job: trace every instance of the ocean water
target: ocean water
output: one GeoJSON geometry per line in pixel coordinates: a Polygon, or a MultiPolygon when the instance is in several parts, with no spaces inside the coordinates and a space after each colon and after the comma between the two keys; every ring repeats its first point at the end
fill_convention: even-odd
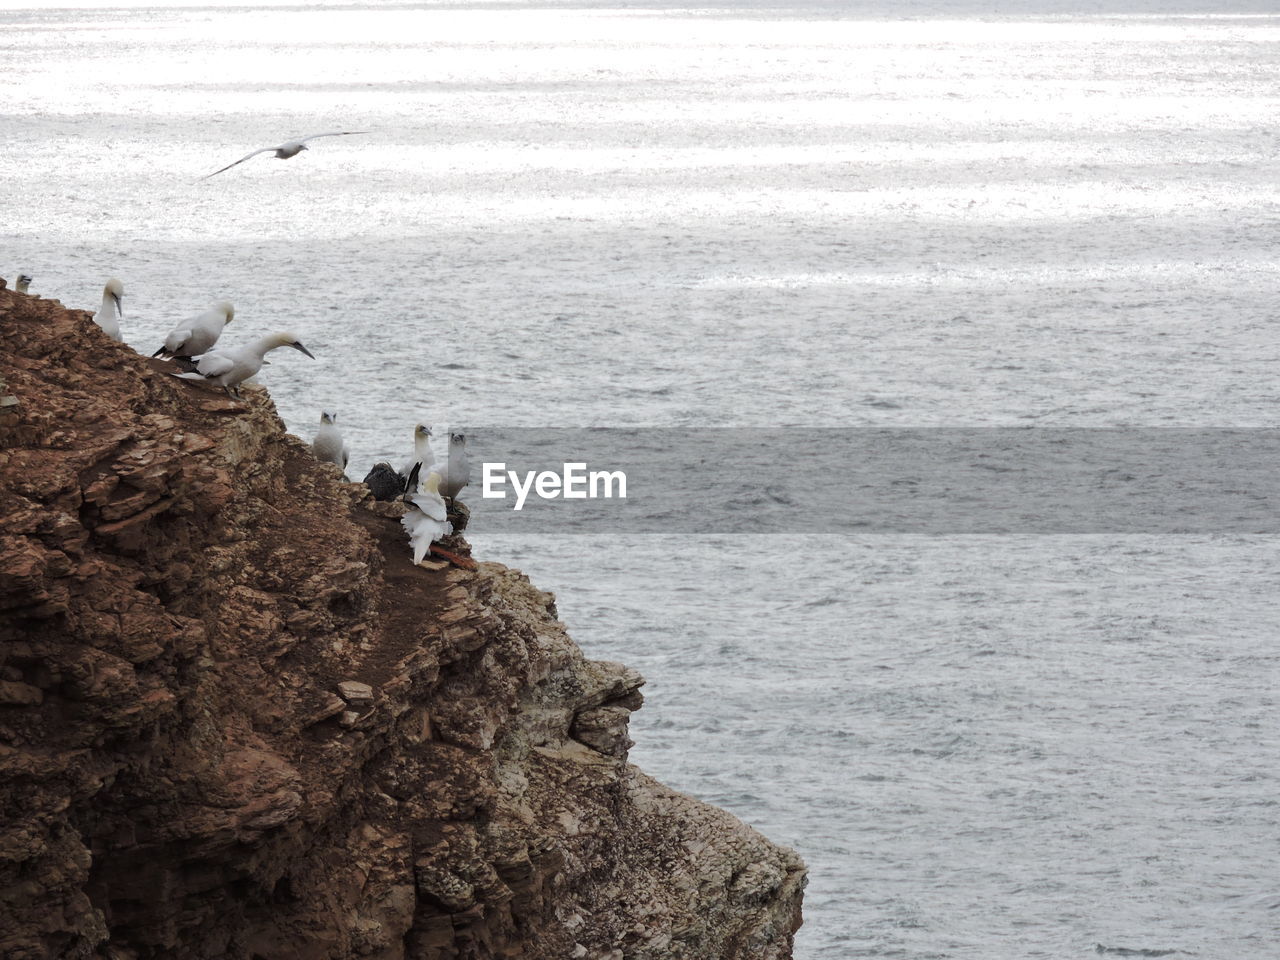
{"type": "MultiPolygon", "coordinates": [[[[262,374],[291,430],[309,439],[322,409],[336,410],[353,451],[352,474],[410,451],[413,423],[575,427],[1272,426],[1276,409],[1280,18],[1263,3],[820,3],[669,8],[656,3],[109,3],[28,2],[0,8],[0,275],[34,274],[33,291],[93,310],[109,275],[125,282],[125,339],[149,355],[174,322],[225,296],[237,305],[228,340],[292,328],[319,358],[277,354],[262,374]],[[329,129],[369,133],[321,140],[292,161],[258,156],[210,180],[197,179],[258,147],[329,129]]],[[[634,761],[672,785],[726,808],[804,854],[812,872],[796,957],[1015,960],[1137,951],[1218,960],[1280,955],[1277,592],[1280,546],[1274,538],[1229,536],[690,536],[677,527],[656,536],[470,534],[479,554],[518,565],[549,590],[587,655],[629,662],[649,677],[647,706],[633,718],[634,761]]]]}

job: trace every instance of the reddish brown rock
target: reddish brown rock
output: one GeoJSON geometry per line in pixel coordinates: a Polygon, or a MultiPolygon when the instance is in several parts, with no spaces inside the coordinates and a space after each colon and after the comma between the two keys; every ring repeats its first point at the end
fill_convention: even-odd
{"type": "MultiPolygon", "coordinates": [[[[627,718],[641,704],[641,677],[621,665],[586,661],[556,619],[553,600],[516,572],[482,562],[476,570],[415,568],[394,509],[366,509],[364,491],[313,460],[305,443],[287,435],[263,389],[248,386],[241,404],[166,375],[169,368],[108,340],[84,312],[0,289],[0,952],[16,960],[58,957],[436,960],[495,957],[765,960],[787,957],[799,916],[804,865],[725,813],[658,785],[626,762],[627,718]]],[[[448,548],[468,563],[469,548],[459,539],[448,548]]]]}

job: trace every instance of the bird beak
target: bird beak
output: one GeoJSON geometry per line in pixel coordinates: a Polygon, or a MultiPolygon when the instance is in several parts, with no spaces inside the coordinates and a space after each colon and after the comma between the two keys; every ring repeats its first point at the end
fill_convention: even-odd
{"type": "Polygon", "coordinates": [[[123,317],[123,314],[121,298],[119,295],[111,294],[114,301],[118,311],[121,317],[123,317]]]}
{"type": "Polygon", "coordinates": [[[299,342],[292,344],[292,346],[309,357],[315,359],[314,355],[310,353],[308,349],[299,342]]]}

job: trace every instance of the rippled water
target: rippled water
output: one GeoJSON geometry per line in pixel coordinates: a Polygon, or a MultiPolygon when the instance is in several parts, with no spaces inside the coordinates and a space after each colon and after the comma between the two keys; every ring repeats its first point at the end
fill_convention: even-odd
{"type": "MultiPolygon", "coordinates": [[[[109,274],[126,283],[126,339],[150,354],[174,321],[225,295],[238,306],[230,338],[292,327],[320,359],[282,356],[262,374],[291,429],[309,438],[321,408],[336,409],[354,451],[353,473],[408,450],[413,421],[550,426],[1269,425],[1274,421],[1280,19],[1261,5],[1136,4],[1079,15],[1055,2],[1005,15],[992,5],[877,3],[667,9],[655,4],[78,4],[0,9],[0,276],[32,272],[35,291],[92,309],[109,274]],[[369,129],[368,136],[324,140],[290,162],[261,156],[207,182],[195,179],[266,143],[326,129],[369,129]]],[[[797,957],[1014,958],[1092,956],[1096,945],[1235,960],[1277,953],[1276,541],[1219,537],[718,537],[500,537],[473,531],[479,551],[517,564],[560,595],[560,609],[589,655],[628,661],[649,676],[649,703],[634,720],[635,760],[668,782],[727,808],[804,853],[812,872],[797,957]]]]}

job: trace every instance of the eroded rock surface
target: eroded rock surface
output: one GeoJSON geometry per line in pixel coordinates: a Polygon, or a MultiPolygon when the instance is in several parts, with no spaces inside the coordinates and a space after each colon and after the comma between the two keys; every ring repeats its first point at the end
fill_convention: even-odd
{"type": "Polygon", "coordinates": [[[805,876],[801,861],[723,812],[667,789],[626,763],[628,714],[640,706],[642,677],[621,665],[585,660],[556,618],[553,600],[517,572],[486,562],[475,571],[415,569],[396,517],[366,509],[364,490],[313,459],[306,444],[287,435],[263,389],[249,387],[244,404],[168,375],[165,367],[107,339],[84,311],[0,289],[0,423],[0,956],[20,960],[54,957],[153,958],[566,958],[767,960],[789,957],[805,876]]]}

